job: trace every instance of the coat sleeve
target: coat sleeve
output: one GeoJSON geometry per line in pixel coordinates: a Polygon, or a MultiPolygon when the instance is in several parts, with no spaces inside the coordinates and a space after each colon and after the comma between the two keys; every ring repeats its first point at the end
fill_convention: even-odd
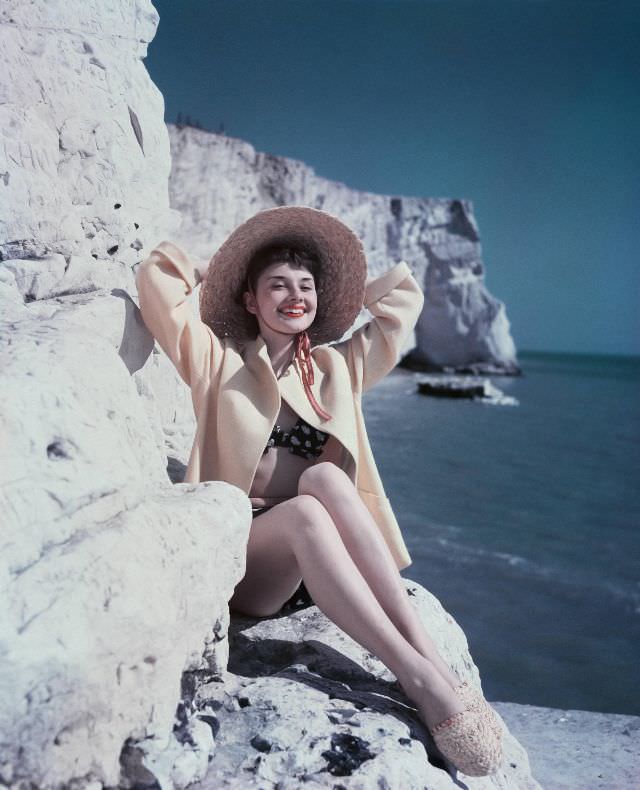
{"type": "Polygon", "coordinates": [[[366,391],[387,374],[397,363],[407,338],[417,322],[424,303],[424,295],[406,262],[402,261],[375,279],[368,281],[365,290],[364,305],[374,317],[354,332],[350,338],[331,346],[345,357],[350,373],[354,391],[366,391]]]}
{"type": "Polygon", "coordinates": [[[200,279],[199,275],[189,257],[181,248],[169,241],[162,241],[138,267],[135,276],[138,292],[140,309],[144,323],[175,366],[181,377],[190,388],[198,378],[208,379],[217,366],[222,354],[222,347],[220,341],[207,324],[196,315],[188,298],[200,279]]]}

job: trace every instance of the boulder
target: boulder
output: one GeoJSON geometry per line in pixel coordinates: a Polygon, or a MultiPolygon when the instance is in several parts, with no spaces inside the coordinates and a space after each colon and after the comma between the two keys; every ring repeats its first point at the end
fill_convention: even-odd
{"type": "Polygon", "coordinates": [[[13,788],[25,781],[42,788],[122,783],[120,754],[130,742],[143,742],[146,755],[171,752],[177,775],[195,758],[173,736],[174,719],[180,703],[182,671],[197,669],[219,674],[227,665],[228,600],[244,571],[246,544],[251,518],[250,502],[242,490],[223,482],[171,486],[161,435],[153,397],[141,398],[134,374],[149,394],[154,388],[140,369],[152,347],[132,301],[111,293],[33,302],[17,320],[0,324],[0,386],[4,395],[0,424],[3,453],[0,481],[3,503],[3,542],[0,588],[0,780],[13,788]]]}

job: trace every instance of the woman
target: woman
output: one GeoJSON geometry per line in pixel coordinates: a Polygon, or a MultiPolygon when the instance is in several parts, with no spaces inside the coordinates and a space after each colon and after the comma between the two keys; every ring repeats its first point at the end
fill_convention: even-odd
{"type": "Polygon", "coordinates": [[[393,368],[423,306],[423,295],[404,260],[366,284],[366,258],[359,239],[345,224],[326,212],[306,207],[289,206],[261,211],[234,230],[207,265],[195,265],[176,245],[163,241],[140,266],[136,276],[143,319],[191,389],[198,428],[184,481],[224,480],[240,487],[252,498],[253,518],[248,541],[245,573],[229,602],[232,609],[253,616],[273,616],[301,590],[338,626],[386,664],[415,705],[443,755],[467,775],[480,776],[495,772],[501,760],[501,727],[481,694],[455,676],[442,660],[410,602],[399,571],[411,561],[376,468],[362,416],[361,394],[393,368]],[[364,303],[374,318],[345,341],[335,343],[353,323],[364,303]],[[201,280],[199,320],[185,299],[201,280]]]}

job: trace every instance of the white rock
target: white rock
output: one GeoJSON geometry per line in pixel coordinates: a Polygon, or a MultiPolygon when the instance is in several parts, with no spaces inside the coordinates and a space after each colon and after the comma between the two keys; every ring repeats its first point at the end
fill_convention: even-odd
{"type": "MultiPolygon", "coordinates": [[[[158,741],[161,751],[172,753],[178,776],[195,759],[191,752],[180,757],[170,743],[175,712],[181,695],[180,678],[184,669],[221,673],[226,665],[227,602],[244,571],[246,541],[251,518],[250,504],[244,492],[223,482],[171,486],[167,480],[165,455],[157,446],[140,395],[104,321],[95,321],[102,334],[73,321],[77,303],[46,318],[32,317],[0,326],[0,384],[3,394],[1,425],[3,461],[0,471],[0,489],[3,499],[3,541],[0,568],[0,750],[3,774],[47,789],[81,778],[115,786],[120,780],[119,755],[127,738],[149,739],[149,755],[158,741]]],[[[85,306],[85,320],[94,306],[127,309],[125,300],[109,296],[85,306]]]]}
{"type": "Polygon", "coordinates": [[[2,267],[5,272],[11,272],[14,276],[16,287],[24,301],[47,298],[55,291],[55,287],[64,278],[66,263],[64,256],[59,254],[53,254],[42,257],[38,260],[25,259],[7,260],[2,263],[2,267]]]}
{"type": "Polygon", "coordinates": [[[176,217],[169,209],[167,184],[170,162],[168,135],[163,120],[163,99],[141,63],[158,24],[158,15],[149,0],[71,3],[60,0],[26,4],[15,0],[7,0],[0,11],[0,127],[2,134],[0,173],[3,178],[3,210],[0,216],[0,259],[42,259],[51,255],[77,255],[131,266],[140,249],[148,249],[175,227],[176,217]]]}

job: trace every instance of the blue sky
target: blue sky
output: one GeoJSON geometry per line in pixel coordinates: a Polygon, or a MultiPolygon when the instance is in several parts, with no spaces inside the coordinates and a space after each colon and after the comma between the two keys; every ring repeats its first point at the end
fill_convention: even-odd
{"type": "Polygon", "coordinates": [[[144,64],[165,98],[165,121],[174,122],[179,111],[213,130],[246,140],[259,150],[303,160],[321,176],[344,182],[352,188],[394,195],[463,198],[472,200],[481,234],[487,286],[493,295],[505,302],[517,349],[602,353],[640,354],[640,263],[634,227],[640,218],[640,1],[392,0],[218,0],[211,2],[156,0],[161,22],[144,64]]]}

